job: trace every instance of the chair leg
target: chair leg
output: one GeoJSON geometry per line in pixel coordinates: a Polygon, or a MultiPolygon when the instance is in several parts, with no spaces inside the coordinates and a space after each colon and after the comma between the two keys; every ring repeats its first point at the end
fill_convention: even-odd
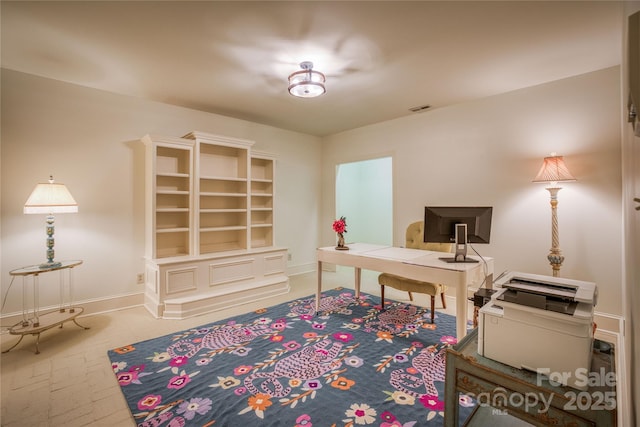
{"type": "Polygon", "coordinates": [[[384,285],[380,285],[381,289],[381,305],[382,311],[384,308],[384,297],[385,287],[384,285]]]}
{"type": "Polygon", "coordinates": [[[410,301],[414,301],[413,300],[412,292],[409,291],[408,293],[409,295],[410,301]]]}
{"type": "Polygon", "coordinates": [[[431,321],[432,325],[434,323],[435,309],[435,296],[431,296],[431,321]]]}
{"type": "Polygon", "coordinates": [[[446,308],[445,293],[443,292],[441,292],[441,297],[443,308],[447,309],[446,308]]]}

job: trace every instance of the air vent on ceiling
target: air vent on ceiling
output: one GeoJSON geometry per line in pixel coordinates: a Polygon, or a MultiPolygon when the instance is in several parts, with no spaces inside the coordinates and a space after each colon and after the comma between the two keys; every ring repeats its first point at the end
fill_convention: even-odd
{"type": "Polygon", "coordinates": [[[419,106],[408,109],[413,112],[419,112],[424,111],[430,108],[432,106],[428,105],[421,105],[423,106],[419,106]]]}

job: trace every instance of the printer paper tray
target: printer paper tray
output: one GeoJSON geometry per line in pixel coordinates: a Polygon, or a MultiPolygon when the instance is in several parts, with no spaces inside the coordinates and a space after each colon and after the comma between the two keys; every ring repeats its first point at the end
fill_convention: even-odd
{"type": "Polygon", "coordinates": [[[518,320],[499,315],[490,302],[480,310],[479,326],[478,353],[484,356],[517,368],[523,368],[541,372],[566,372],[570,374],[567,384],[576,388],[576,369],[588,369],[591,365],[592,330],[586,328],[586,323],[581,330],[575,325],[559,323],[551,319],[540,316],[529,316],[527,320],[518,320]]]}
{"type": "Polygon", "coordinates": [[[592,332],[592,318],[577,318],[573,316],[542,310],[501,301],[494,301],[494,304],[502,307],[502,317],[509,320],[526,324],[531,324],[541,328],[557,331],[574,336],[581,337],[591,336],[592,332]]]}

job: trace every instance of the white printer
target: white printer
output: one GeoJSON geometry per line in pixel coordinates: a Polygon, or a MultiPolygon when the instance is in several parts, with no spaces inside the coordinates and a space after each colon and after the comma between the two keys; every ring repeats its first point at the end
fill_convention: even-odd
{"type": "Polygon", "coordinates": [[[594,283],[518,272],[509,272],[493,283],[497,289],[490,301],[479,310],[478,329],[478,353],[483,356],[520,369],[526,369],[546,375],[555,382],[581,389],[587,389],[584,379],[590,370],[594,330],[593,323],[594,306],[597,302],[597,288],[594,283]]]}

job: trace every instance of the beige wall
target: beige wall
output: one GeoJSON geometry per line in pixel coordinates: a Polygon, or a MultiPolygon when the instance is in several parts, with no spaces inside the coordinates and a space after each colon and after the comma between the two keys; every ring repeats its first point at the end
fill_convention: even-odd
{"type": "MultiPolygon", "coordinates": [[[[550,211],[548,194],[544,186],[530,183],[545,156],[553,150],[564,156],[578,182],[565,185],[559,196],[560,244],[566,258],[561,275],[596,282],[601,288],[598,311],[621,315],[621,254],[620,69],[616,67],[461,105],[437,109],[320,139],[234,119],[102,92],[10,71],[2,72],[2,276],[3,296],[9,285],[8,270],[44,260],[44,217],[22,214],[22,205],[35,184],[51,174],[68,186],[80,205],[80,213],[58,215],[56,235],[57,259],[82,258],[86,263],[76,271],[77,299],[88,300],[142,292],[142,286],[135,283],[136,274],[143,271],[142,151],[138,138],[149,132],[177,136],[196,130],[255,140],[255,150],[269,151],[278,156],[276,241],[291,250],[290,272],[314,268],[314,249],[319,245],[333,245],[334,177],[336,163],[392,154],[395,163],[394,244],[401,244],[405,224],[421,217],[424,204],[494,205],[492,244],[475,246],[482,254],[496,258],[496,272],[508,269],[548,274],[550,270],[545,257],[550,246],[550,211]],[[460,164],[459,176],[452,171],[460,164]]],[[[21,305],[19,285],[11,288],[3,314],[19,311],[21,305]]],[[[46,289],[42,295],[42,305],[55,304],[58,290],[46,289]]]]}
{"type": "MultiPolygon", "coordinates": [[[[333,186],[336,163],[392,153],[394,161],[394,243],[402,245],[407,223],[422,219],[424,205],[490,205],[494,207],[491,245],[474,245],[482,255],[494,257],[496,274],[508,269],[540,274],[552,274],[546,258],[551,243],[549,194],[544,185],[531,183],[546,155],[553,151],[565,156],[566,163],[578,181],[564,185],[559,195],[560,246],[566,258],[561,273],[563,277],[596,282],[600,289],[598,312],[622,315],[622,272],[621,129],[620,67],[615,67],[583,75],[447,108],[438,108],[408,117],[361,128],[328,137],[323,142],[323,183],[322,224],[329,224],[335,211],[333,186]]],[[[323,244],[331,244],[334,238],[328,225],[321,230],[323,244]]]]}
{"type": "MultiPolygon", "coordinates": [[[[22,208],[33,187],[53,174],[57,181],[65,183],[79,204],[79,213],[56,215],[56,259],[84,259],[84,264],[75,271],[76,299],[84,301],[143,292],[143,285],[136,284],[136,275],[144,271],[143,144],[138,140],[147,133],[180,136],[194,130],[257,141],[253,149],[273,153],[277,158],[276,193],[276,243],[292,251],[291,270],[313,264],[318,235],[308,230],[318,230],[320,179],[319,159],[321,146],[319,138],[225,117],[108,93],[2,69],[1,176],[1,268],[2,296],[6,294],[10,281],[9,270],[45,261],[45,218],[41,215],[23,215],[22,208]]],[[[59,300],[55,274],[41,276],[41,306],[53,305],[59,300]]],[[[17,281],[9,292],[3,315],[19,312],[21,308],[21,283],[17,281]]]]}

